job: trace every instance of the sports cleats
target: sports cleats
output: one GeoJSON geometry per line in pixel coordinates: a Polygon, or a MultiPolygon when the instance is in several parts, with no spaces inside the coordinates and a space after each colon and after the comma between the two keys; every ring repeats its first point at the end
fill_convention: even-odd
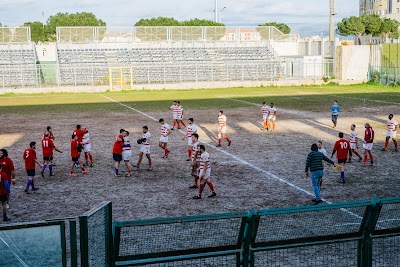
{"type": "Polygon", "coordinates": [[[124,176],[127,177],[132,177],[133,174],[132,173],[128,173],[124,176]]]}
{"type": "Polygon", "coordinates": [[[218,196],[217,195],[214,191],[212,194],[208,196],[210,198],[218,196]]]}
{"type": "Polygon", "coordinates": [[[70,175],[71,177],[75,177],[78,176],[74,173],[71,173],[70,175]]]}
{"type": "Polygon", "coordinates": [[[36,187],[31,189],[33,190],[31,191],[36,191],[40,188],[36,187]]]}
{"type": "Polygon", "coordinates": [[[41,175],[43,179],[44,177],[44,171],[41,171],[41,175]]]}
{"type": "Polygon", "coordinates": [[[201,199],[201,196],[194,196],[193,199],[201,199]]]}
{"type": "Polygon", "coordinates": [[[114,174],[115,177],[121,177],[121,174],[114,174]]]}
{"type": "Polygon", "coordinates": [[[153,168],[151,167],[147,167],[147,169],[145,170],[149,171],[153,171],[153,168]]]}
{"type": "Polygon", "coordinates": [[[229,141],[228,144],[228,146],[230,146],[232,142],[233,141],[229,141]]]}
{"type": "Polygon", "coordinates": [[[188,187],[192,189],[197,189],[199,187],[196,185],[192,185],[188,187]]]}
{"type": "Polygon", "coordinates": [[[216,147],[221,147],[221,144],[217,144],[216,147]]]}
{"type": "Polygon", "coordinates": [[[82,174],[88,174],[90,172],[88,170],[84,170],[83,169],[82,174]]]}

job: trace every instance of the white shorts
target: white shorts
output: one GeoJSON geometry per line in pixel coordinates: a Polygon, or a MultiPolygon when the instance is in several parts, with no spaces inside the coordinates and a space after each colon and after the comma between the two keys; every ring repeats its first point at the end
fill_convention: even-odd
{"type": "Polygon", "coordinates": [[[84,152],[91,152],[91,144],[84,144],[84,152]]]}
{"type": "Polygon", "coordinates": [[[373,146],[373,143],[364,143],[363,146],[364,149],[368,150],[372,150],[373,146]]]}
{"type": "Polygon", "coordinates": [[[268,118],[268,120],[276,121],[276,116],[274,115],[269,115],[268,118]]]}
{"type": "Polygon", "coordinates": [[[227,127],[225,125],[224,127],[220,128],[222,127],[218,127],[218,132],[220,132],[224,134],[226,134],[227,131],[227,127]]]}
{"type": "Polygon", "coordinates": [[[267,120],[267,115],[263,115],[263,120],[267,120]]]}
{"type": "Polygon", "coordinates": [[[176,120],[174,119],[179,119],[179,115],[177,114],[173,114],[173,119],[176,120]]]}
{"type": "Polygon", "coordinates": [[[193,145],[192,138],[190,137],[188,137],[188,146],[192,146],[193,145]]]}
{"type": "Polygon", "coordinates": [[[165,143],[169,142],[168,141],[168,136],[161,136],[159,141],[165,143]]]}
{"type": "Polygon", "coordinates": [[[126,151],[123,151],[122,154],[122,159],[125,161],[129,161],[132,156],[132,151],[130,150],[126,151]]]}
{"type": "Polygon", "coordinates": [[[388,131],[386,135],[386,137],[396,138],[397,132],[393,131],[388,131]]]}
{"type": "Polygon", "coordinates": [[[350,149],[357,149],[357,147],[356,143],[350,143],[350,149]]]}
{"type": "Polygon", "coordinates": [[[205,173],[205,175],[203,170],[200,170],[199,175],[199,177],[203,177],[203,179],[209,179],[211,174],[211,170],[212,169],[208,168],[205,173]],[[203,176],[204,174],[204,178],[203,176]]]}
{"type": "Polygon", "coordinates": [[[140,153],[141,152],[145,154],[150,154],[150,145],[142,145],[140,149],[140,153]]]}

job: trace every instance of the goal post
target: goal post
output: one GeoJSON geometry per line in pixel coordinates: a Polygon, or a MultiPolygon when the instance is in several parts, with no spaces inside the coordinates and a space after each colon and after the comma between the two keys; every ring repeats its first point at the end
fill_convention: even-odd
{"type": "Polygon", "coordinates": [[[129,90],[133,89],[133,67],[109,67],[109,80],[110,90],[129,90]]]}

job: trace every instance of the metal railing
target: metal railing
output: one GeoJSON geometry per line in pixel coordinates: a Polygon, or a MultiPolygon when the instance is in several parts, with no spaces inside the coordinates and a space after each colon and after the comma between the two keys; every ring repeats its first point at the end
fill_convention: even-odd
{"type": "Polygon", "coordinates": [[[274,40],[277,41],[296,42],[299,38],[299,34],[284,34],[276,28],[271,26],[209,26],[205,27],[197,26],[189,26],[181,27],[175,26],[171,27],[161,26],[148,27],[138,26],[136,27],[57,27],[56,34],[57,42],[62,43],[110,43],[153,42],[158,42],[162,41],[173,42],[193,42],[197,41],[210,42],[220,41],[231,42],[240,42],[274,40]]]}

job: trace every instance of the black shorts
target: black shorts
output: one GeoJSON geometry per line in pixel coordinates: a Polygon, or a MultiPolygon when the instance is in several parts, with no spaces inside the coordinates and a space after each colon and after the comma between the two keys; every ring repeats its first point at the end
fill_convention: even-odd
{"type": "Polygon", "coordinates": [[[28,178],[29,177],[34,177],[35,175],[35,169],[31,170],[26,170],[28,178]]]}
{"type": "Polygon", "coordinates": [[[8,201],[8,194],[4,194],[6,195],[1,195],[0,198],[0,202],[3,203],[8,201]]]}
{"type": "Polygon", "coordinates": [[[122,160],[122,154],[117,154],[113,153],[113,157],[114,161],[119,162],[123,161],[122,160]]]}
{"type": "Polygon", "coordinates": [[[43,156],[43,160],[46,161],[50,161],[54,158],[51,156],[47,156],[49,157],[43,156]]]}
{"type": "Polygon", "coordinates": [[[342,164],[343,162],[343,164],[347,163],[347,159],[338,159],[338,164],[342,164]]]}
{"type": "Polygon", "coordinates": [[[79,161],[79,157],[72,157],[72,162],[76,162],[79,161]]]}

